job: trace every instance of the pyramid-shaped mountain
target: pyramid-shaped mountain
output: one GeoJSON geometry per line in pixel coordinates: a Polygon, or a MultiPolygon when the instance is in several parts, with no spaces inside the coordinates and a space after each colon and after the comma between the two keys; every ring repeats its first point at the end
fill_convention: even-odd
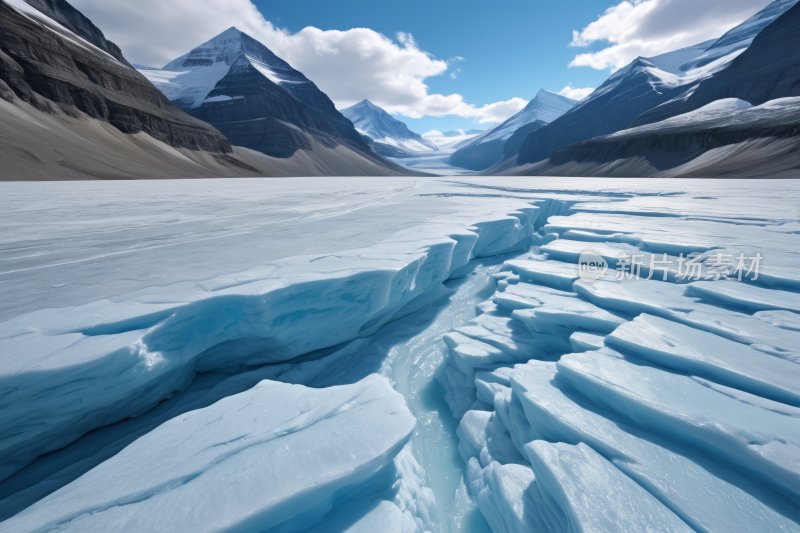
{"type": "Polygon", "coordinates": [[[546,125],[564,114],[576,105],[577,101],[547,90],[541,89],[525,108],[502,123],[489,129],[465,145],[461,146],[451,157],[451,163],[456,166],[477,171],[486,169],[502,160],[504,155],[504,149],[513,136],[516,149],[514,153],[518,151],[520,146],[528,134],[546,125]]]}
{"type": "Polygon", "coordinates": [[[357,104],[341,111],[346,118],[352,121],[358,131],[367,136],[373,141],[372,147],[378,153],[386,157],[404,157],[438,149],[435,144],[423,138],[418,134],[409,130],[406,124],[388,114],[385,110],[365,99],[357,104]]]}
{"type": "Polygon", "coordinates": [[[350,122],[335,107],[332,101],[311,81],[256,40],[235,28],[231,28],[168,64],[161,70],[141,70],[174,104],[188,113],[211,124],[228,137],[232,144],[252,149],[276,157],[290,157],[297,149],[311,149],[310,138],[328,147],[344,145],[365,157],[375,160],[380,159],[367,145],[350,122]]]}

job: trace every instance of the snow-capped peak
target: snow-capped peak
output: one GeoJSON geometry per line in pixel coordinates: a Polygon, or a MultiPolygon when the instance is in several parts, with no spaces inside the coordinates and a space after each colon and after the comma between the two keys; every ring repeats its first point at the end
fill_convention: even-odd
{"type": "Polygon", "coordinates": [[[541,88],[534,98],[519,112],[502,123],[487,130],[463,147],[498,139],[505,140],[511,137],[520,127],[538,120],[548,123],[553,121],[574,107],[578,101],[541,88]]]}
{"type": "Polygon", "coordinates": [[[760,11],[739,25],[730,30],[717,40],[700,55],[679,68],[684,72],[704,66],[735,51],[747,48],[758,34],[768,25],[795,5],[799,0],[775,0],[760,11]]]}
{"type": "Polygon", "coordinates": [[[187,110],[195,109],[201,106],[216,86],[237,64],[239,68],[250,66],[272,82],[286,89],[304,102],[308,98],[308,94],[293,94],[294,90],[305,84],[311,83],[306,77],[277,56],[261,43],[235,27],[231,27],[182,56],[170,62],[162,70],[153,70],[141,69],[140,71],[172,101],[181,108],[187,110]]]}
{"type": "Polygon", "coordinates": [[[358,131],[368,136],[376,142],[389,145],[403,151],[418,152],[436,150],[435,144],[425,139],[420,135],[409,130],[404,123],[394,118],[381,108],[365,98],[360,102],[341,111],[344,116],[353,122],[358,131]]]}

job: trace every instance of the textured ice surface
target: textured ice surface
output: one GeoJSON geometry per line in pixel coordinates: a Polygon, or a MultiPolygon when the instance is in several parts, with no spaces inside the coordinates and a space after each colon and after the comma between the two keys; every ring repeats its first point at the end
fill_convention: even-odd
{"type": "MultiPolygon", "coordinates": [[[[208,516],[194,531],[229,517],[230,530],[247,531],[248,517],[269,515],[274,485],[254,492],[248,486],[286,474],[287,530],[338,531],[527,531],[690,530],[707,532],[798,531],[800,423],[796,371],[800,360],[798,191],[796,182],[740,182],[453,178],[447,179],[240,180],[136,183],[4,184],[0,212],[0,336],[3,469],[0,503],[0,530],[31,530],[55,520],[77,530],[133,528],[182,519],[180,493],[208,516]],[[331,431],[302,445],[321,462],[297,458],[264,469],[225,471],[253,453],[255,466],[267,460],[252,447],[193,478],[154,492],[155,483],[178,479],[188,464],[248,443],[248,435],[280,430],[279,419],[306,409],[285,391],[301,391],[327,410],[349,403],[335,395],[368,387],[381,397],[313,425],[331,431]],[[646,281],[614,279],[620,252],[662,259],[699,252],[701,280],[680,277],[676,265],[646,281]],[[760,276],[708,281],[709,259],[717,252],[763,256],[760,276]],[[574,261],[587,248],[607,254],[611,267],[602,281],[580,281],[574,261]],[[356,483],[359,461],[355,442],[371,442],[381,465],[356,483]],[[218,416],[192,434],[184,426],[221,409],[218,416]],[[331,496],[309,496],[328,483],[345,483],[331,496]],[[277,397],[260,410],[258,396],[272,390],[277,397]],[[181,454],[166,450],[174,442],[185,442],[181,454]],[[323,460],[325,453],[341,453],[342,462],[323,460]],[[199,484],[213,481],[213,491],[194,491],[199,484]],[[349,420],[357,408],[368,415],[349,420]]],[[[301,438],[305,431],[285,433],[275,442],[301,438]]]]}
{"type": "MultiPolygon", "coordinates": [[[[754,531],[769,523],[776,530],[799,531],[800,527],[771,508],[779,498],[769,490],[734,472],[718,477],[727,468],[713,458],[676,447],[667,440],[615,420],[596,408],[560,378],[556,379],[556,364],[533,361],[525,365],[517,365],[512,374],[512,385],[515,397],[521,402],[527,417],[516,424],[528,425],[532,440],[540,439],[571,444],[585,443],[650,492],[697,531],[754,531]]],[[[789,512],[795,521],[799,514],[785,507],[783,512],[789,512]]]]}
{"type": "Polygon", "coordinates": [[[383,377],[373,376],[353,385],[321,389],[264,381],[246,392],[222,400],[205,409],[189,412],[158,427],[95,469],[0,526],[0,530],[21,532],[55,528],[61,531],[106,531],[117,528],[132,531],[218,531],[224,527],[242,531],[265,531],[280,525],[285,531],[315,524],[325,513],[359,491],[360,485],[378,482],[411,435],[415,422],[400,396],[383,377]]]}
{"type": "Polygon", "coordinates": [[[780,360],[719,336],[660,318],[642,314],[631,322],[622,325],[606,338],[606,344],[619,351],[624,351],[659,365],[704,378],[770,399],[796,406],[800,405],[800,365],[780,360]]]}
{"type": "Polygon", "coordinates": [[[770,483],[800,495],[800,421],[742,403],[705,387],[688,377],[669,373],[656,368],[637,365],[596,352],[566,355],[557,363],[560,375],[594,402],[633,423],[665,435],[680,443],[700,449],[725,459],[770,483]]]}
{"type": "Polygon", "coordinates": [[[534,498],[537,509],[551,531],[590,532],[624,531],[629,532],[692,532],[689,527],[651,495],[585,444],[575,446],[535,441],[526,446],[536,477],[536,483],[531,490],[539,496],[534,498]]]}

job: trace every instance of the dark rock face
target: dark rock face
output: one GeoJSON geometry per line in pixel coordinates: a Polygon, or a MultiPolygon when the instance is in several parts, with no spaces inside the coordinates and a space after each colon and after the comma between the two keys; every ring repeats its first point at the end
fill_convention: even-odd
{"type": "Polygon", "coordinates": [[[707,111],[700,110],[689,116],[678,117],[654,124],[626,130],[562,148],[551,157],[549,162],[551,166],[563,165],[571,162],[603,164],[635,157],[645,157],[656,170],[666,170],[687,162],[712,149],[736,144],[755,139],[800,139],[800,97],[760,107],[733,111],[728,109],[707,111]]]}
{"type": "Polygon", "coordinates": [[[503,158],[504,160],[513,156],[519,153],[522,146],[529,134],[547,125],[547,123],[541,120],[537,120],[518,129],[505,143],[503,150],[503,158]]]}
{"type": "Polygon", "coordinates": [[[493,139],[486,142],[474,144],[458,150],[451,156],[450,161],[452,165],[474,171],[479,171],[487,169],[501,160],[501,155],[506,142],[504,139],[493,139]]]}
{"type": "Polygon", "coordinates": [[[748,47],[754,38],[768,25],[798,2],[798,0],[775,0],[748,20],[727,32],[709,46],[701,56],[681,66],[681,70],[685,71],[704,66],[736,50],[748,47]]]}
{"type": "Polygon", "coordinates": [[[345,144],[355,150],[366,154],[371,152],[351,123],[341,115],[326,96],[324,101],[319,95],[309,90],[299,93],[304,99],[319,105],[322,109],[313,107],[265,77],[256,69],[245,56],[237,58],[226,76],[221,79],[207,96],[211,101],[217,96],[228,96],[230,100],[204,102],[198,109],[190,110],[192,115],[213,125],[227,137],[233,144],[253,149],[274,157],[290,157],[297,149],[308,149],[308,143],[297,135],[286,133],[293,130],[278,125],[276,121],[282,121],[309,132],[323,145],[336,144],[335,139],[339,139],[338,144],[345,144]],[[287,134],[284,139],[278,139],[281,130],[287,134]]]}
{"type": "MultiPolygon", "coordinates": [[[[314,83],[277,56],[264,45],[235,28],[229,29],[166,65],[162,70],[177,73],[175,80],[183,89],[175,90],[168,86],[161,86],[154,80],[173,103],[191,115],[214,126],[236,145],[256,150],[273,157],[289,158],[296,150],[311,149],[307,135],[326,147],[344,146],[373,161],[388,165],[364,141],[351,122],[338,111],[333,103],[314,83]],[[193,81],[183,83],[183,76],[193,81]]],[[[141,70],[145,76],[151,76],[154,70],[141,70]]]]}
{"type": "Polygon", "coordinates": [[[119,61],[129,66],[118,46],[106,39],[102,31],[78,10],[64,0],[25,0],[25,2],[55,21],[114,57],[119,61]]]}
{"type": "MultiPolygon", "coordinates": [[[[43,111],[54,112],[53,103],[63,111],[74,116],[80,111],[91,117],[110,123],[124,133],[144,132],[171,146],[215,152],[231,152],[231,146],[225,137],[211,127],[183,113],[173,105],[151,84],[134,69],[98,51],[78,46],[65,39],[40,22],[24,16],[4,2],[0,2],[0,78],[13,92],[15,96],[43,111]]],[[[72,7],[62,1],[56,4],[72,7]]]]}
{"type": "Polygon", "coordinates": [[[654,65],[641,57],[617,72],[601,85],[588,100],[583,101],[570,111],[546,126],[529,134],[521,146],[517,160],[519,164],[533,163],[546,159],[562,147],[624,129],[639,115],[671,98],[673,88],[656,75],[657,70],[654,65]]]}
{"type": "MultiPolygon", "coordinates": [[[[545,127],[529,135],[521,147],[517,160],[519,164],[534,163],[549,158],[560,148],[635,126],[659,121],[702,106],[715,99],[733,97],[748,100],[743,91],[737,94],[732,91],[716,90],[712,98],[694,90],[700,85],[707,87],[713,77],[719,81],[721,72],[730,70],[744,55],[749,55],[757,40],[763,40],[763,35],[783,18],[797,10],[796,0],[775,0],[763,10],[727,33],[702,54],[686,64],[679,66],[682,70],[707,65],[692,75],[676,80],[646,59],[640,58],[615,73],[592,94],[563,116],[545,127]],[[721,64],[709,65],[708,62],[718,60],[748,45],[754,34],[758,34],[750,48],[727,65],[721,64]],[[694,104],[687,107],[686,102],[690,96],[694,104]]],[[[658,62],[659,56],[652,60],[658,62]]]]}
{"type": "Polygon", "coordinates": [[[800,96],[800,4],[796,4],[766,27],[757,35],[748,49],[733,60],[728,67],[677,97],[643,114],[631,123],[632,127],[655,123],[699,108],[713,101],[725,98],[738,98],[755,105],[778,98],[800,96]]]}

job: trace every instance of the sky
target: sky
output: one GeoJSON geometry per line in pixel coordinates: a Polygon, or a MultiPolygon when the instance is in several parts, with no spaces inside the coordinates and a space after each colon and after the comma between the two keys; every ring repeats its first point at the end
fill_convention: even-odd
{"type": "Polygon", "coordinates": [[[405,0],[401,3],[370,0],[287,0],[72,0],[72,4],[95,22],[131,62],[160,67],[233,25],[257,39],[316,83],[341,109],[366,98],[390,112],[416,132],[484,129],[518,112],[541,88],[579,99],[601,84],[611,72],[640,56],[649,57],[718,37],[769,4],[771,0],[496,0],[492,2],[468,0],[405,0]]]}

